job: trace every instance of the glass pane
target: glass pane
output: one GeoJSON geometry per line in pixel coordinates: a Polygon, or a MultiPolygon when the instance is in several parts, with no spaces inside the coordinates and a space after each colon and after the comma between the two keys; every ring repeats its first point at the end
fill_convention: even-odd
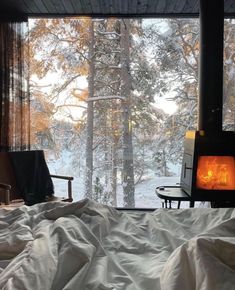
{"type": "MultiPolygon", "coordinates": [[[[30,19],[30,48],[29,52],[31,72],[31,114],[32,132],[31,137],[32,147],[45,150],[47,160],[51,173],[74,176],[73,188],[74,200],[88,197],[109,205],[124,207],[161,207],[161,202],[155,194],[155,187],[162,185],[175,185],[179,180],[180,176],[184,136],[186,131],[196,129],[198,82],[199,25],[197,19],[112,19],[68,18],[64,19],[30,19]]],[[[66,185],[63,181],[57,184],[55,179],[56,194],[65,195],[66,185]]]]}
{"type": "Polygon", "coordinates": [[[231,156],[199,156],[198,162],[197,175],[197,187],[201,189],[212,190],[235,190],[235,157],[231,156]]]}
{"type": "Polygon", "coordinates": [[[223,120],[223,126],[224,130],[231,131],[235,131],[235,74],[235,19],[225,19],[224,26],[224,83],[224,97],[223,120]]]}

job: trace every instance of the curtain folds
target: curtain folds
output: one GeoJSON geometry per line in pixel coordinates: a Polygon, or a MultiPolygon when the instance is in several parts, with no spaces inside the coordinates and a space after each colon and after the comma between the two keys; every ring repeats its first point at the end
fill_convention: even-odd
{"type": "Polygon", "coordinates": [[[28,74],[27,49],[28,47],[26,39],[28,28],[27,22],[0,22],[0,151],[5,151],[26,150],[30,149],[30,101],[28,83],[28,74]]]}

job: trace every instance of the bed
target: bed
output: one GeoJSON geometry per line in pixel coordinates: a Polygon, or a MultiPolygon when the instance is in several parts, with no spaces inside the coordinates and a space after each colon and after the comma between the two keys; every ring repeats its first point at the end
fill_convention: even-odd
{"type": "Polygon", "coordinates": [[[119,211],[114,208],[86,199],[72,203],[54,202],[37,204],[30,207],[25,205],[13,210],[0,209],[0,290],[21,290],[25,289],[44,290],[76,290],[157,290],[190,289],[213,290],[234,289],[235,281],[235,210],[231,208],[220,208],[158,209],[152,212],[119,211]]]}

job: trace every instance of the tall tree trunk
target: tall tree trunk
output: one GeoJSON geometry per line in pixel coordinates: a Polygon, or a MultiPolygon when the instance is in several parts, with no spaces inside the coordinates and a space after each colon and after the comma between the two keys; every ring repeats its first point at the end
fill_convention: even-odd
{"type": "Polygon", "coordinates": [[[124,207],[134,207],[135,205],[134,179],[133,156],[132,134],[131,113],[130,100],[131,88],[130,65],[130,19],[122,19],[120,23],[121,27],[121,95],[125,97],[125,100],[122,101],[123,135],[123,180],[122,180],[124,199],[124,207]]]}
{"type": "Polygon", "coordinates": [[[117,147],[115,142],[114,140],[112,147],[112,176],[111,180],[112,196],[112,206],[117,206],[117,147]]]}
{"type": "Polygon", "coordinates": [[[94,34],[94,24],[92,19],[91,18],[90,28],[90,32],[89,55],[89,66],[88,89],[88,99],[87,110],[86,139],[86,166],[85,189],[85,197],[88,198],[92,198],[92,189],[93,167],[93,131],[94,123],[93,125],[94,119],[94,108],[93,101],[89,101],[89,99],[94,97],[94,75],[95,71],[94,60],[94,41],[95,43],[94,34]]]}
{"type": "Polygon", "coordinates": [[[110,151],[111,159],[111,184],[112,198],[111,196],[112,202],[112,206],[117,206],[117,175],[118,159],[117,154],[118,156],[118,148],[117,150],[119,139],[118,121],[119,122],[117,115],[117,112],[119,108],[116,102],[112,104],[111,115],[111,127],[112,131],[111,142],[111,153],[110,151]]]}

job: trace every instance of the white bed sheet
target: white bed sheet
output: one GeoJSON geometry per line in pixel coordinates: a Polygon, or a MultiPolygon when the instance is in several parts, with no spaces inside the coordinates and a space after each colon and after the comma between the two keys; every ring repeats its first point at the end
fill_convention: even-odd
{"type": "Polygon", "coordinates": [[[172,210],[160,209],[150,213],[120,212],[110,207],[98,204],[90,200],[84,200],[73,204],[55,203],[48,203],[35,205],[31,207],[23,206],[12,211],[0,210],[0,290],[58,290],[62,289],[71,290],[79,289],[84,290],[187,290],[226,290],[235,289],[235,209],[209,209],[203,208],[172,210]]]}

